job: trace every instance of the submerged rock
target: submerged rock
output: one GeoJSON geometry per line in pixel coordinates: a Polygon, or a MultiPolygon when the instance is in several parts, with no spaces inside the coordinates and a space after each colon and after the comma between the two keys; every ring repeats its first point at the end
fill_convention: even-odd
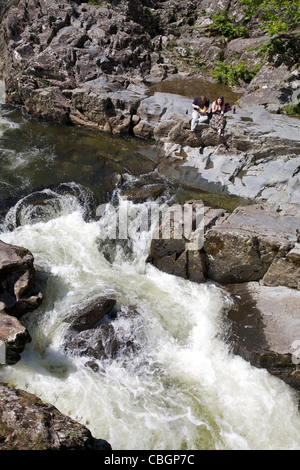
{"type": "Polygon", "coordinates": [[[80,332],[92,328],[106,315],[114,308],[116,304],[116,300],[105,297],[100,296],[91,302],[85,307],[78,312],[77,312],[69,316],[70,322],[70,329],[76,332],[80,332]]]}
{"type": "Polygon", "coordinates": [[[116,301],[112,299],[100,298],[95,301],[78,314],[70,324],[66,332],[63,343],[63,348],[66,353],[70,355],[86,357],[88,360],[86,365],[97,371],[99,367],[95,360],[115,359],[118,355],[127,354],[138,346],[135,343],[135,328],[137,324],[136,318],[139,314],[134,307],[122,308],[116,307],[116,301]]]}
{"type": "Polygon", "coordinates": [[[0,450],[107,450],[112,450],[110,445],[106,440],[94,438],[91,433],[86,427],[61,413],[52,405],[44,403],[34,395],[6,384],[0,383],[0,411],[1,421],[0,438],[0,450]]]}

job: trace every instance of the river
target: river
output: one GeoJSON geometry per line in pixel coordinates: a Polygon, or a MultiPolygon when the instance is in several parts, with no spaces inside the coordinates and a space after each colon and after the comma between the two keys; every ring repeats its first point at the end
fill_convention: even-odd
{"type": "MultiPolygon", "coordinates": [[[[89,428],[95,437],[106,439],[114,450],[193,450],[300,449],[300,420],[296,393],[280,380],[252,366],[239,357],[232,355],[224,340],[227,328],[224,312],[231,300],[214,283],[198,284],[161,272],[146,262],[151,239],[151,232],[136,230],[135,219],[129,219],[131,239],[125,250],[119,244],[105,245],[105,232],[110,225],[111,214],[109,210],[100,218],[95,218],[90,206],[107,203],[107,180],[115,171],[125,175],[128,164],[138,165],[142,155],[151,155],[148,143],[104,136],[78,128],[69,128],[41,122],[25,115],[22,109],[4,104],[3,99],[0,108],[0,195],[2,215],[0,237],[3,241],[28,248],[34,255],[39,285],[44,295],[44,301],[37,310],[24,316],[23,321],[32,336],[32,342],[27,345],[20,361],[13,366],[0,366],[0,379],[32,392],[89,428]],[[63,350],[63,340],[69,315],[98,295],[113,297],[125,313],[134,306],[137,316],[124,315],[115,321],[116,333],[124,342],[132,340],[137,348],[113,359],[93,360],[99,367],[91,369],[86,364],[88,358],[68,355],[63,350]],[[109,260],[106,254],[107,247],[111,250],[109,260]]],[[[130,212],[139,208],[139,204],[116,195],[118,202],[130,212]]]]}

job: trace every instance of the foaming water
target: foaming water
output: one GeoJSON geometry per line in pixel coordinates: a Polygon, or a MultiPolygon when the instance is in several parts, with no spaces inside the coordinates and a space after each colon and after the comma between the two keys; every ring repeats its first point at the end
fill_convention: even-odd
{"type": "Polygon", "coordinates": [[[84,218],[90,218],[94,203],[92,192],[78,184],[72,183],[59,184],[55,189],[45,189],[40,191],[36,191],[22,198],[8,211],[2,224],[2,231],[9,229],[11,230],[19,226],[30,225],[40,222],[45,222],[63,215],[78,211],[82,214],[84,218]]]}
{"type": "MultiPolygon", "coordinates": [[[[231,354],[223,340],[223,332],[227,330],[222,313],[228,301],[222,290],[213,284],[197,284],[161,272],[146,262],[151,234],[132,229],[136,235],[128,246],[109,243],[109,257],[105,249],[104,234],[111,216],[108,209],[100,220],[86,220],[82,206],[69,206],[67,195],[65,213],[58,212],[54,218],[22,224],[0,234],[2,240],[27,247],[35,255],[35,265],[40,273],[45,273],[44,301],[39,309],[23,317],[33,341],[26,346],[20,363],[0,368],[0,380],[10,382],[35,394],[89,427],[94,436],[108,440],[114,449],[189,449],[300,449],[300,422],[295,393],[282,382],[264,371],[256,369],[240,358],[231,354]],[[99,369],[90,369],[86,364],[88,358],[66,355],[63,349],[63,340],[69,315],[99,294],[115,298],[120,308],[126,312],[133,308],[136,315],[121,315],[115,322],[117,337],[125,342],[132,339],[136,348],[113,359],[92,359],[99,369]]],[[[121,199],[119,204],[127,204],[129,212],[136,207],[131,203],[121,199]]],[[[130,223],[137,223],[134,217],[130,223]]]]}

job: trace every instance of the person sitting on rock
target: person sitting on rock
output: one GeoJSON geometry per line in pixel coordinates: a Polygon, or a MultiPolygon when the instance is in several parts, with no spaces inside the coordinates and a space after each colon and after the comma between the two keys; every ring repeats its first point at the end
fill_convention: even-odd
{"type": "Polygon", "coordinates": [[[196,96],[192,104],[193,108],[191,124],[191,131],[190,138],[194,138],[194,131],[197,125],[197,124],[202,123],[208,122],[209,117],[208,115],[210,103],[209,99],[206,96],[202,95],[200,96],[196,96]]]}
{"type": "Polygon", "coordinates": [[[223,96],[218,96],[216,100],[212,103],[211,111],[212,113],[212,117],[210,121],[211,126],[216,129],[217,129],[219,135],[222,136],[224,135],[223,132],[224,129],[226,124],[226,120],[224,115],[225,111],[225,105],[223,96]]]}

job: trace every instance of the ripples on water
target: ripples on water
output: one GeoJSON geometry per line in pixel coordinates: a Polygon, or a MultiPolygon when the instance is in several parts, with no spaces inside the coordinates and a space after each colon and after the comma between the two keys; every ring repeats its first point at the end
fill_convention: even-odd
{"type": "MultiPolygon", "coordinates": [[[[2,226],[1,240],[26,247],[34,254],[37,277],[44,294],[44,301],[38,310],[24,316],[23,320],[32,337],[32,342],[26,346],[20,362],[13,366],[0,367],[0,380],[12,382],[17,386],[27,389],[89,427],[94,436],[108,440],[114,449],[189,449],[300,449],[300,424],[296,395],[289,387],[263,370],[255,369],[239,357],[231,355],[223,339],[226,328],[223,312],[230,301],[218,286],[210,283],[200,285],[161,272],[146,262],[151,234],[132,229],[134,235],[126,251],[116,244],[111,263],[105,255],[105,231],[110,222],[109,210],[101,219],[89,217],[90,189],[78,182],[63,186],[56,173],[49,175],[49,167],[41,169],[41,161],[47,161],[50,167],[57,154],[52,140],[48,157],[41,157],[38,150],[22,147],[35,162],[24,194],[18,198],[18,188],[15,189],[16,202],[11,205],[2,226]],[[134,341],[137,348],[114,359],[96,360],[99,370],[93,370],[86,366],[87,358],[67,356],[62,348],[67,316],[98,295],[113,297],[125,312],[132,305],[139,314],[133,318],[125,315],[115,321],[117,336],[134,341]],[[37,172],[42,171],[49,180],[57,178],[57,189],[38,189],[33,181],[37,172]]],[[[19,176],[23,182],[24,175],[3,151],[1,161],[4,171],[1,175],[1,193],[9,197],[9,185],[17,184],[19,176]]],[[[127,205],[128,210],[139,206],[121,197],[118,204],[127,205]]],[[[1,130],[4,143],[12,129],[8,125],[1,130]]],[[[19,152],[14,152],[11,145],[7,149],[15,159],[19,152]]],[[[43,136],[37,140],[43,155],[43,136]]]]}

